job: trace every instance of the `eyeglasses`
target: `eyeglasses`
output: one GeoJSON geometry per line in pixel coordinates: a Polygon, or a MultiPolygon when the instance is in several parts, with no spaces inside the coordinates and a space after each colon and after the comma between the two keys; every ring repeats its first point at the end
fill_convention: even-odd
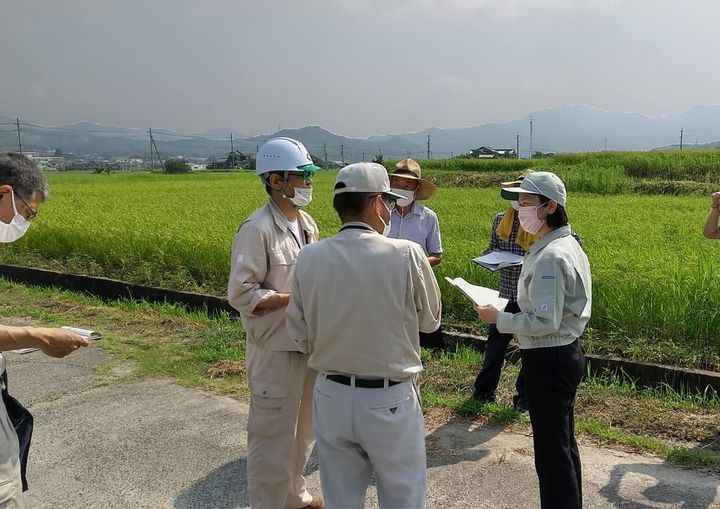
{"type": "Polygon", "coordinates": [[[396,208],[396,199],[391,197],[386,196],[383,194],[375,194],[370,196],[369,195],[368,199],[372,199],[377,196],[380,196],[381,198],[386,204],[389,209],[392,210],[396,208]]]}
{"type": "Polygon", "coordinates": [[[31,213],[25,218],[29,221],[33,220],[37,215],[37,209],[33,209],[19,194],[15,194],[15,195],[25,206],[29,211],[31,213]]]}
{"type": "Polygon", "coordinates": [[[306,186],[312,186],[312,181],[314,174],[314,170],[303,170],[301,174],[299,170],[296,172],[288,172],[288,178],[292,176],[301,177],[306,186]]]}

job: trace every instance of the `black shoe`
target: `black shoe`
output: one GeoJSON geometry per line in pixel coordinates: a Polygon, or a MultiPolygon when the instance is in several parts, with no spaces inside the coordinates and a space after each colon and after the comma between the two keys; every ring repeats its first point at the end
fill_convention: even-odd
{"type": "Polygon", "coordinates": [[[496,399],[495,395],[490,395],[478,393],[479,392],[475,391],[472,396],[472,399],[479,403],[493,403],[497,400],[496,399]]]}
{"type": "Polygon", "coordinates": [[[529,412],[529,407],[526,399],[522,399],[517,395],[513,397],[513,409],[517,411],[522,414],[529,412]]]}

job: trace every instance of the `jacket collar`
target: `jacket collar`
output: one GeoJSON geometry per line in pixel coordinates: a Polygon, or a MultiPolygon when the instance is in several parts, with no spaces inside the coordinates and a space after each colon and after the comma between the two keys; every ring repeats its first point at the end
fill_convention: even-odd
{"type": "MultiPolygon", "coordinates": [[[[288,231],[289,220],[276,204],[274,203],[272,199],[268,199],[268,206],[273,218],[276,225],[281,231],[286,232],[288,231]]],[[[307,224],[302,211],[298,209],[298,219],[299,219],[301,228],[305,231],[311,231],[307,224]]]]}
{"type": "Polygon", "coordinates": [[[567,236],[571,234],[571,229],[570,225],[567,225],[556,229],[546,235],[533,244],[530,249],[530,253],[535,253],[546,246],[554,240],[567,236]]]}

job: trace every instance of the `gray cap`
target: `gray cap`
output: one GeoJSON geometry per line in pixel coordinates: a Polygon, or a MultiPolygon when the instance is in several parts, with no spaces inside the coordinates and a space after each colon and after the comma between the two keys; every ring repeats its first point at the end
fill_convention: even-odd
{"type": "Polygon", "coordinates": [[[508,200],[518,200],[519,193],[523,193],[540,195],[556,201],[560,205],[566,207],[567,194],[564,184],[558,176],[551,172],[542,172],[533,172],[525,177],[519,187],[510,187],[501,189],[501,196],[508,200]]]}
{"type": "Polygon", "coordinates": [[[361,163],[353,163],[342,168],[336,176],[334,192],[335,195],[345,193],[382,193],[399,200],[404,197],[391,191],[388,173],[385,167],[377,163],[363,162],[361,163]]]}

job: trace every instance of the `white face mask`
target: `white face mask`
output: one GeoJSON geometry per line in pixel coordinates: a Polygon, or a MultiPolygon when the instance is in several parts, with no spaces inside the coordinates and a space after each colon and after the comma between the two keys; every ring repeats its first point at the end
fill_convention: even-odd
{"type": "Polygon", "coordinates": [[[0,220],[0,243],[8,243],[16,241],[26,233],[30,225],[30,221],[18,213],[16,207],[14,197],[14,190],[11,195],[13,207],[15,214],[12,220],[9,224],[0,220]]]}
{"type": "Polygon", "coordinates": [[[415,191],[406,190],[395,188],[391,188],[391,191],[396,194],[403,196],[404,198],[397,200],[397,205],[401,207],[405,207],[409,205],[414,201],[415,197],[415,191]]]}
{"type": "Polygon", "coordinates": [[[295,206],[299,207],[303,207],[308,205],[312,200],[312,194],[313,188],[295,188],[295,194],[292,198],[288,197],[287,199],[292,202],[295,206]]]}
{"type": "Polygon", "coordinates": [[[520,208],[519,203],[518,201],[514,200],[510,202],[511,204],[511,206],[514,210],[519,211],[520,208]]]}
{"type": "MultiPolygon", "coordinates": [[[[312,200],[312,187],[302,188],[294,187],[294,196],[292,197],[287,196],[283,190],[283,197],[289,201],[295,206],[300,208],[308,205],[312,200]]],[[[284,190],[286,190],[289,183],[286,180],[284,190]]]]}
{"type": "MultiPolygon", "coordinates": [[[[391,230],[391,220],[389,220],[386,224],[381,214],[377,214],[380,220],[383,224],[384,226],[383,230],[382,235],[386,237],[388,236],[391,230]]],[[[381,202],[391,216],[391,211],[389,207],[385,204],[385,200],[381,198],[381,202]]]]}

